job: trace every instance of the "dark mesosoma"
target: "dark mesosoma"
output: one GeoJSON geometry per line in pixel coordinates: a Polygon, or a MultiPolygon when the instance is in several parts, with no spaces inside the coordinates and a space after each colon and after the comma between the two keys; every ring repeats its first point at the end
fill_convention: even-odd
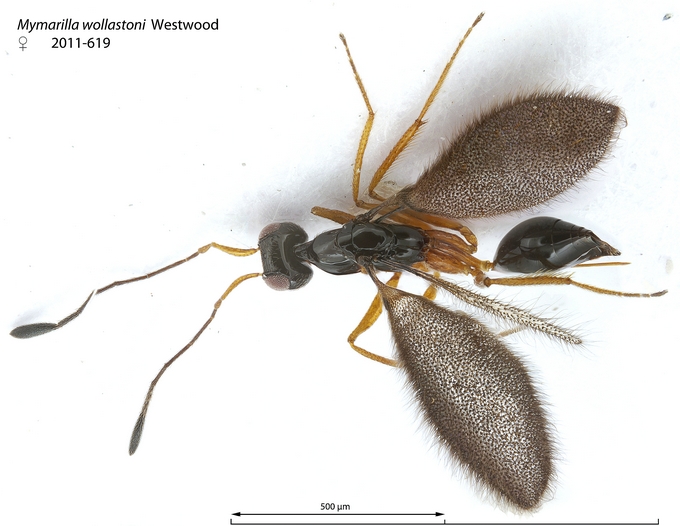
{"type": "Polygon", "coordinates": [[[146,279],[189,261],[213,247],[239,257],[261,252],[263,272],[248,274],[235,280],[216,303],[212,314],[191,341],[166,364],[151,383],[130,441],[130,455],[137,450],[154,387],[165,370],[199,338],[228,294],[243,281],[260,275],[273,290],[299,289],[311,279],[313,266],[336,275],[365,272],[379,289],[375,300],[348,340],[352,348],[364,356],[404,370],[425,419],[443,448],[484,488],[515,510],[533,510],[544,501],[555,473],[553,441],[541,399],[522,361],[510,351],[501,338],[468,313],[450,310],[433,303],[437,289],[444,290],[460,300],[517,328],[534,330],[573,345],[582,343],[578,337],[551,321],[439,278],[439,272],[470,275],[479,286],[503,285],[572,284],[595,292],[625,296],[653,296],[665,293],[641,294],[615,292],[577,282],[553,271],[619,252],[588,230],[555,218],[539,217],[521,223],[505,236],[492,263],[473,257],[478,244],[474,234],[457,220],[503,214],[532,208],[575,186],[607,155],[625,122],[622,110],[605,99],[576,92],[547,91],[516,98],[487,110],[464,130],[414,184],[386,198],[376,192],[377,185],[423,124],[426,114],[464,42],[483,15],[479,16],[459,43],[415,122],[407,129],[373,177],[367,190],[372,202],[359,200],[360,171],[375,114],[342,34],[342,40],[368,112],[355,163],[353,183],[353,201],[366,212],[357,215],[316,207],[311,212],[343,225],[309,240],[301,227],[291,223],[271,224],[262,230],[257,249],[236,249],[211,242],[190,256],[146,275],[115,282],[93,292],[77,311],[57,323],[39,323],[19,326],[10,334],[24,339],[56,330],[78,317],[92,297],[113,287],[146,279]],[[397,355],[392,360],[356,346],[356,338],[373,324],[385,307],[396,343],[397,355]],[[423,297],[396,289],[401,271],[417,275],[430,283],[423,297]],[[493,270],[524,274],[492,278],[486,273],[493,270]],[[377,277],[378,270],[394,273],[386,284],[377,277]]]}

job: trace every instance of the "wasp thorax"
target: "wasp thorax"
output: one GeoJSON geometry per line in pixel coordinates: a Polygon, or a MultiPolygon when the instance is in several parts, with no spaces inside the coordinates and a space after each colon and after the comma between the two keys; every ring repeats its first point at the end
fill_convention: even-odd
{"type": "Polygon", "coordinates": [[[372,223],[360,223],[350,222],[342,227],[337,234],[337,243],[339,247],[356,258],[363,255],[373,255],[378,251],[389,251],[391,247],[396,244],[396,234],[389,229],[378,224],[372,223]]]}

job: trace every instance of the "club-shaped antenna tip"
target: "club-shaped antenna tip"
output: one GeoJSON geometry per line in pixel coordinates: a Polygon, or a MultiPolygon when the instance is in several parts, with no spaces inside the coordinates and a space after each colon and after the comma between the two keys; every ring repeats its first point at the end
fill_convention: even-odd
{"type": "Polygon", "coordinates": [[[145,414],[141,413],[134,427],[130,442],[129,449],[129,455],[132,456],[136,451],[139,445],[141,438],[145,421],[145,414]]]}
{"type": "Polygon", "coordinates": [[[52,323],[36,323],[32,324],[24,325],[17,327],[10,332],[10,335],[16,338],[23,339],[31,338],[37,336],[53,331],[58,327],[58,324],[52,323]]]}

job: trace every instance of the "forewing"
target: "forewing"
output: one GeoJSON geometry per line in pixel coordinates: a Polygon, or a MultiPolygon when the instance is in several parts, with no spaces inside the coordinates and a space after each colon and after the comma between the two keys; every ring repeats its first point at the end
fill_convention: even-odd
{"type": "Polygon", "coordinates": [[[401,191],[396,200],[414,209],[451,218],[465,218],[486,217],[530,208],[556,196],[575,185],[605,157],[625,122],[623,110],[604,99],[576,93],[539,93],[541,94],[516,99],[487,112],[466,128],[424,173],[416,184],[401,191]]]}
{"type": "Polygon", "coordinates": [[[522,362],[494,335],[480,323],[463,312],[450,311],[424,298],[381,285],[380,292],[389,317],[399,356],[427,422],[442,445],[483,486],[514,507],[527,510],[539,506],[553,476],[553,445],[547,429],[548,423],[538,395],[522,362]]]}

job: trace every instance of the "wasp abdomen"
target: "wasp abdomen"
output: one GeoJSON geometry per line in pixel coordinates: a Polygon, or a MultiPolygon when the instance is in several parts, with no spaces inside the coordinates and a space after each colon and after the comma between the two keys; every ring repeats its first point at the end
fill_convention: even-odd
{"type": "Polygon", "coordinates": [[[494,269],[520,273],[530,273],[555,270],[571,266],[604,256],[613,256],[620,255],[620,251],[603,241],[590,230],[553,217],[537,217],[522,222],[508,232],[499,245],[494,261],[494,269]]]}

